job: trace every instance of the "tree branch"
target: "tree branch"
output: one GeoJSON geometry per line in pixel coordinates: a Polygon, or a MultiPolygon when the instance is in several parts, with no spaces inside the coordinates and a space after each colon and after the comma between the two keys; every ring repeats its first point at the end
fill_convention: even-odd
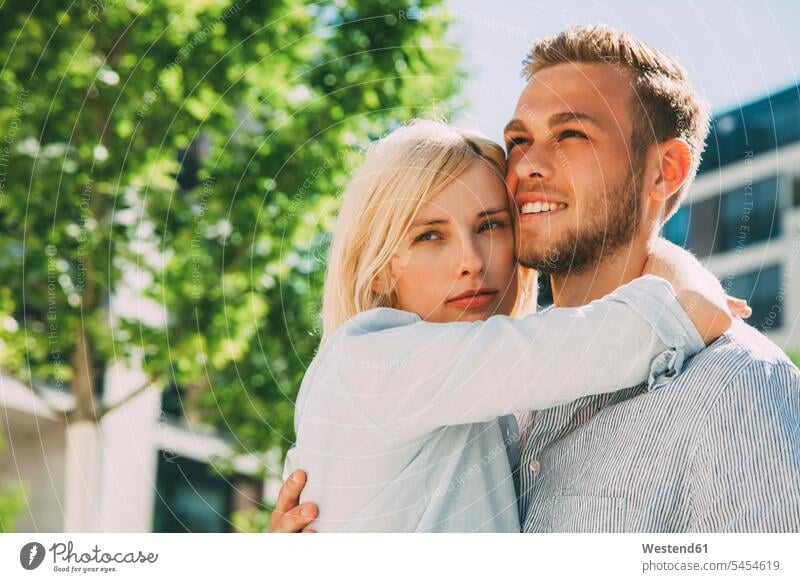
{"type": "Polygon", "coordinates": [[[99,406],[95,417],[98,422],[107,414],[123,406],[143,392],[148,388],[156,384],[158,380],[158,375],[151,378],[148,378],[142,385],[132,390],[126,395],[118,401],[108,406],[104,405],[99,406]]]}

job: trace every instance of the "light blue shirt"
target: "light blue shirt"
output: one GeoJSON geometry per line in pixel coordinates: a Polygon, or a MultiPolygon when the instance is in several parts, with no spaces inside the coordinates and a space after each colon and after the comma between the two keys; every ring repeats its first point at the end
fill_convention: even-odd
{"type": "Polygon", "coordinates": [[[579,308],[559,308],[518,319],[498,315],[485,321],[439,324],[424,322],[416,314],[384,308],[367,311],[349,320],[321,348],[305,376],[298,397],[295,416],[296,444],[288,453],[283,478],[299,467],[309,475],[300,499],[317,503],[321,511],[313,526],[319,531],[452,531],[519,531],[520,525],[511,467],[516,461],[516,431],[509,430],[511,418],[497,418],[518,411],[547,409],[589,395],[603,394],[643,382],[655,389],[681,370],[686,358],[705,347],[696,329],[675,298],[670,283],[650,275],[627,284],[606,297],[579,308]]]}

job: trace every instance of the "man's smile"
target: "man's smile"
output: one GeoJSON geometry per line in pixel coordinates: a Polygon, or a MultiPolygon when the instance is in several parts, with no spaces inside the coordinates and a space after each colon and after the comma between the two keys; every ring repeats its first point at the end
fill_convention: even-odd
{"type": "Polygon", "coordinates": [[[568,206],[564,201],[554,197],[535,193],[526,193],[518,196],[517,201],[521,223],[539,220],[545,218],[551,218],[562,213],[568,206]]]}
{"type": "Polygon", "coordinates": [[[521,223],[537,220],[548,219],[563,212],[568,206],[563,203],[552,203],[530,202],[523,205],[520,210],[520,221],[521,223]]]}

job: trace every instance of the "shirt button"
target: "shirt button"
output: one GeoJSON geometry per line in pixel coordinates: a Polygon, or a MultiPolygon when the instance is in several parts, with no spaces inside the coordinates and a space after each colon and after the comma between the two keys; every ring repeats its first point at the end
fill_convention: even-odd
{"type": "Polygon", "coordinates": [[[537,473],[539,472],[541,468],[541,464],[539,460],[536,459],[532,459],[529,464],[529,468],[533,473],[537,473]]]}

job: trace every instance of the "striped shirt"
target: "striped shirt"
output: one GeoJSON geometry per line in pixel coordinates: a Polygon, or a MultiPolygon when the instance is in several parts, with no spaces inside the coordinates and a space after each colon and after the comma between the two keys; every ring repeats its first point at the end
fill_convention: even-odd
{"type": "Polygon", "coordinates": [[[513,474],[519,497],[520,522],[524,532],[800,532],[800,372],[776,345],[738,319],[731,330],[688,362],[683,372],[673,377],[668,384],[648,390],[644,384],[610,394],[586,397],[551,409],[518,414],[520,455],[513,474]]]}

